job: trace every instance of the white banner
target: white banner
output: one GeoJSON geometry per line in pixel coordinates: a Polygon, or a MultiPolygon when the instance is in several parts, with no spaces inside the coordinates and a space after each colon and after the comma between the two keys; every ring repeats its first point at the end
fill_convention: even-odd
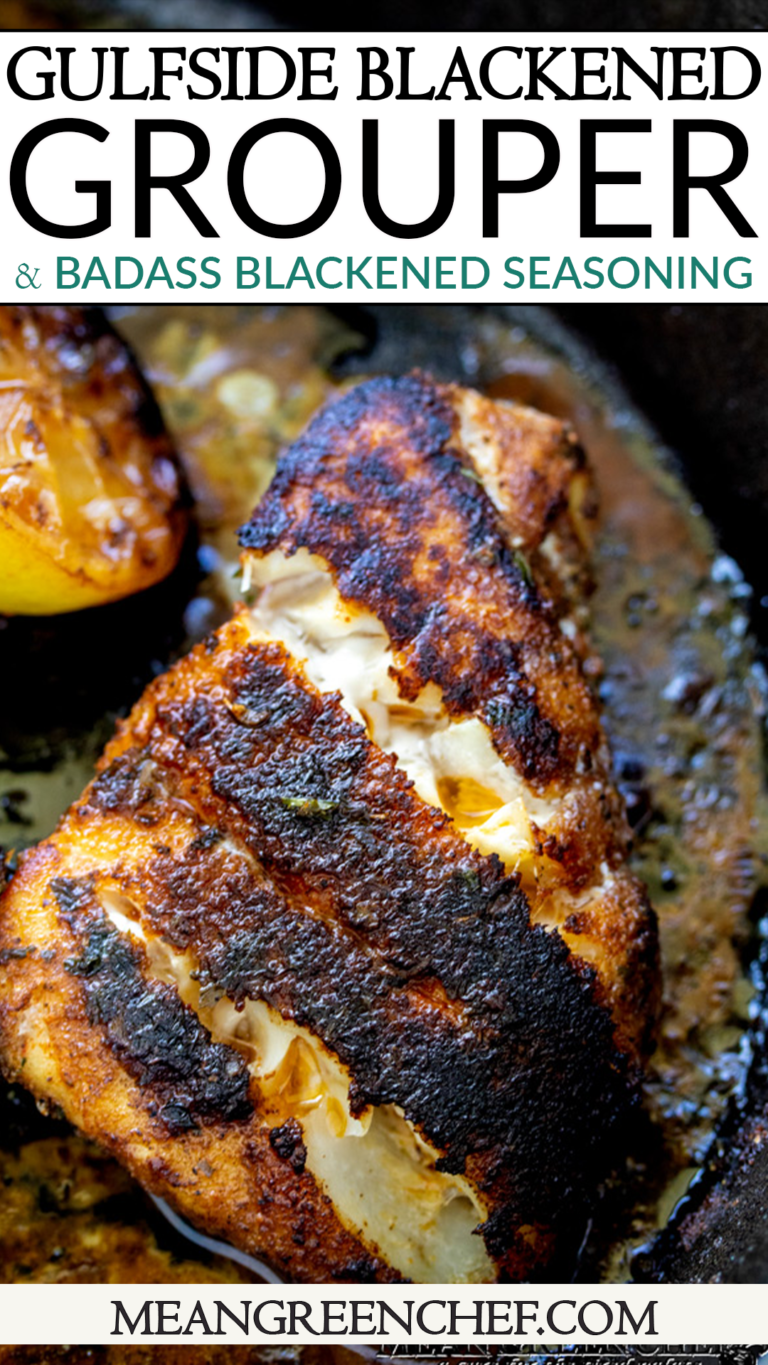
{"type": "Polygon", "coordinates": [[[633,1344],[651,1348],[697,1336],[724,1344],[764,1338],[768,1318],[764,1285],[676,1286],[588,1286],[582,1285],[468,1286],[373,1286],[177,1285],[108,1285],[0,1285],[0,1344],[107,1344],[115,1341],[226,1342],[236,1344],[318,1343],[373,1346],[424,1343],[444,1344],[474,1342],[535,1346],[610,1343],[626,1348],[633,1344]]]}
{"type": "Polygon", "coordinates": [[[571,33],[362,34],[166,32],[158,33],[0,33],[0,114],[5,132],[0,149],[0,298],[105,303],[160,301],[617,301],[768,301],[764,167],[768,101],[761,70],[768,50],[767,34],[571,33]]]}

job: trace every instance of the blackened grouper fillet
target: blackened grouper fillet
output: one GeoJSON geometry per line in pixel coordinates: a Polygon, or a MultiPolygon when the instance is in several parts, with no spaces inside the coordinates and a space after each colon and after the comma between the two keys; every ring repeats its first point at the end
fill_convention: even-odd
{"type": "Polygon", "coordinates": [[[324,409],[282,459],[268,493],[241,534],[248,606],[147,690],[104,753],[96,777],[47,841],[26,855],[4,894],[0,919],[0,1045],[5,1069],[123,1161],[138,1179],[194,1223],[301,1280],[493,1281],[560,1274],[633,1104],[654,1017],[657,987],[656,921],[626,863],[627,831],[596,703],[585,678],[588,545],[596,504],[584,458],[567,426],[540,413],[415,375],[364,382],[324,409]]]}

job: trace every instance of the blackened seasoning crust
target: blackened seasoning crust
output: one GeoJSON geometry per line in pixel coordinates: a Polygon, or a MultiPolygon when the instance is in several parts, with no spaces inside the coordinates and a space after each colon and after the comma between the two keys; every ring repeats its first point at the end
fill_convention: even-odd
{"type": "MultiPolygon", "coordinates": [[[[460,447],[452,387],[413,374],[399,379],[382,378],[365,382],[325,409],[281,460],[275,478],[251,521],[240,532],[245,549],[291,553],[302,547],[323,557],[333,570],[343,597],[368,609],[384,623],[395,648],[404,654],[395,672],[403,696],[411,699],[430,681],[441,687],[447,709],[457,714],[476,713],[489,725],[499,752],[539,788],[567,781],[582,756],[600,744],[599,732],[574,656],[552,625],[518,552],[510,545],[499,516],[460,447]],[[481,616],[467,605],[473,599],[487,607],[481,616]]],[[[561,503],[554,499],[544,518],[548,522],[561,503]]]]}
{"type": "MultiPolygon", "coordinates": [[[[530,1135],[529,1111],[543,1072],[568,1076],[574,1101],[585,1114],[612,1107],[624,1064],[614,1054],[610,1018],[592,1000],[590,969],[577,970],[561,941],[529,926],[527,900],[496,859],[480,856],[438,812],[421,803],[391,757],[380,753],[334,698],[319,696],[273,646],[228,650],[225,636],[212,662],[217,685],[203,691],[192,681],[159,698],[148,749],[128,757],[131,764],[150,758],[194,777],[195,803],[210,824],[239,840],[259,859],[260,869],[215,848],[175,865],[161,860],[146,869],[147,907],[154,928],[179,946],[192,942],[213,983],[233,998],[262,997],[319,1035],[353,1071],[356,1105],[398,1103],[447,1154],[446,1165],[458,1171],[472,1149],[513,1146],[517,1154],[515,1184],[529,1218],[542,1194],[541,1172],[530,1135]],[[319,793],[336,804],[333,814],[318,822],[304,818],[281,801],[283,793],[319,793]],[[244,725],[234,716],[229,697],[262,717],[258,726],[244,725]],[[449,1011],[434,1002],[443,994],[452,1003],[449,1011]],[[179,933],[176,907],[183,907],[184,924],[179,933]]],[[[102,784],[113,794],[115,777],[108,768],[96,781],[91,800],[98,806],[102,784]]]]}
{"type": "Polygon", "coordinates": [[[249,1075],[242,1058],[230,1048],[213,1043],[193,1012],[181,1002],[175,988],[147,977],[145,954],[112,926],[95,904],[91,885],[62,877],[51,881],[51,889],[69,926],[77,933],[81,947],[80,955],[66,959],[65,969],[82,980],[88,1022],[105,1033],[110,1049],[143,1089],[147,1089],[157,1102],[157,1114],[171,1135],[177,1135],[204,1123],[237,1121],[249,1117],[254,1108],[249,1095],[249,1075]]]}
{"type": "Polygon", "coordinates": [[[305,1144],[302,1139],[302,1128],[296,1119],[290,1117],[281,1125],[272,1129],[269,1135],[270,1144],[273,1149],[280,1157],[288,1162],[296,1173],[301,1174],[305,1169],[307,1153],[305,1144]]]}
{"type": "MultiPolygon", "coordinates": [[[[579,1204],[582,1172],[574,1168],[575,1133],[589,1134],[584,1159],[603,1142],[627,1098],[627,1058],[615,1048],[611,1018],[595,996],[595,971],[573,958],[559,938],[529,924],[527,899],[496,858],[485,858],[465,842],[447,818],[421,802],[391,756],[383,755],[333,697],[319,695],[277,646],[249,644],[245,620],[222,630],[215,652],[201,648],[149,692],[131,724],[131,744],[104,765],[77,816],[85,824],[108,808],[130,828],[140,811],[156,839],[169,810],[194,803],[198,821],[189,825],[183,857],[151,854],[123,884],[128,894],[141,894],[147,924],[180,950],[194,944],[203,980],[235,1000],[262,999],[315,1034],[351,1069],[353,1106],[397,1104],[443,1153],[442,1169],[477,1174],[507,1205],[492,1223],[550,1222],[579,1204]],[[334,809],[321,819],[309,819],[282,799],[287,794],[330,801],[334,809]]],[[[636,990],[643,993],[652,975],[653,937],[648,932],[636,990]]]]}

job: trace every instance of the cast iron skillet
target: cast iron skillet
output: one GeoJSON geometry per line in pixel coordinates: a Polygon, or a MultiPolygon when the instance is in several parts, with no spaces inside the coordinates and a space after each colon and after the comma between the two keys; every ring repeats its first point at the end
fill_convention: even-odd
{"type": "MultiPolygon", "coordinates": [[[[363,342],[338,363],[343,375],[421,368],[445,377],[467,378],[468,343],[496,313],[504,331],[518,324],[589,378],[610,402],[612,369],[621,391],[629,390],[668,446],[676,451],[688,484],[719,532],[723,549],[739,562],[767,606],[756,606],[756,629],[768,645],[768,572],[763,551],[768,538],[768,370],[768,308],[585,306],[552,310],[548,308],[382,305],[337,309],[363,342]]],[[[150,678],[184,647],[184,609],[200,576],[191,542],[182,563],[164,584],[100,611],[109,613],[109,648],[92,668],[94,611],[67,618],[67,648],[62,651],[56,622],[41,622],[30,634],[22,618],[5,623],[4,643],[17,673],[14,706],[0,710],[0,747],[40,768],[55,764],[59,731],[91,735],[96,751],[109,734],[113,714],[126,710],[150,678]],[[39,734],[41,697],[45,707],[45,734],[39,734]]],[[[714,1167],[701,1176],[671,1224],[649,1249],[632,1260],[634,1278],[652,1281],[768,1280],[768,1067],[765,1040],[758,1036],[747,1098],[732,1112],[715,1151],[714,1167]]],[[[768,1020],[768,991],[763,1014],[768,1020]]]]}
{"type": "MultiPolygon", "coordinates": [[[[724,549],[738,561],[755,590],[753,627],[764,652],[768,641],[768,305],[599,305],[562,307],[558,311],[565,322],[611,356],[623,382],[680,459],[687,482],[718,531],[724,549]]],[[[740,1282],[768,1280],[768,1043],[760,1036],[745,1109],[734,1116],[720,1138],[714,1168],[693,1189],[648,1257],[635,1265],[636,1278],[682,1282],[740,1282]]]]}

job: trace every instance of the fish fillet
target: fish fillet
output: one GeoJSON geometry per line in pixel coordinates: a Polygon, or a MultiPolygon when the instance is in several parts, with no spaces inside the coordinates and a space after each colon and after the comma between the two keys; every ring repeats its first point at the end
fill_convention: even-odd
{"type": "Polygon", "coordinates": [[[231,621],[150,686],[105,751],[96,777],[48,840],[26,855],[4,893],[0,918],[0,1046],[6,1071],[104,1146],[188,1219],[300,1280],[479,1282],[561,1274],[632,1107],[655,1016],[658,974],[655,922],[641,886],[625,868],[627,831],[593,692],[584,610],[594,498],[583,456],[567,426],[531,410],[415,375],[365,382],[324,409],[281,460],[270,490],[241,534],[247,598],[231,621]]]}

